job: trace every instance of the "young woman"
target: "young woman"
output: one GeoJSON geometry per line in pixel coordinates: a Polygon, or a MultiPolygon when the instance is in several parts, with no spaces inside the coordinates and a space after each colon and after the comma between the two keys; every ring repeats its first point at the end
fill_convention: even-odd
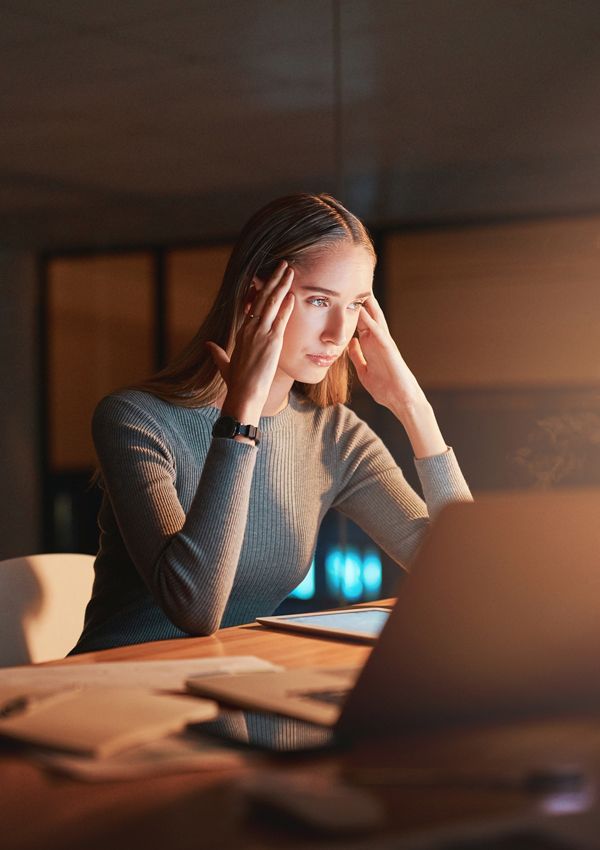
{"type": "Polygon", "coordinates": [[[99,520],[101,534],[94,587],[77,652],[147,641],[205,634],[270,613],[300,583],[310,566],[322,517],[333,506],[358,524],[401,566],[410,561],[433,514],[450,501],[471,499],[452,450],[446,446],[429,403],[398,351],[371,288],[376,257],[370,237],[360,221],[329,195],[295,194],[268,204],[248,222],[233,250],[216,301],[192,342],[176,361],[142,385],[110,395],[99,404],[92,423],[104,494],[99,520]],[[381,440],[347,406],[349,359],[365,389],[396,416],[411,441],[426,503],[412,490],[381,440]]]}

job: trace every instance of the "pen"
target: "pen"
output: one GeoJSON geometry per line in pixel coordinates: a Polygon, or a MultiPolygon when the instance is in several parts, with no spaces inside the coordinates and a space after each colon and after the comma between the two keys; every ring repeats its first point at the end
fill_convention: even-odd
{"type": "Polygon", "coordinates": [[[17,696],[10,699],[0,706],[0,719],[5,719],[23,711],[27,708],[31,701],[29,697],[21,695],[23,696],[17,696]]]}
{"type": "Polygon", "coordinates": [[[5,700],[0,706],[0,721],[11,718],[24,712],[33,706],[39,704],[62,699],[68,694],[81,689],[77,687],[70,687],[59,690],[43,691],[32,694],[17,694],[5,700]]]}

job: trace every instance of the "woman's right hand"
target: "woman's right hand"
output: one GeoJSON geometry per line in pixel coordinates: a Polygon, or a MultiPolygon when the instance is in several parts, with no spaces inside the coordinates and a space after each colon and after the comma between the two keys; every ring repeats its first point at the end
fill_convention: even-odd
{"type": "Polygon", "coordinates": [[[226,401],[223,405],[223,412],[232,415],[247,424],[257,425],[271,388],[280,357],[285,329],[294,307],[294,295],[290,291],[294,270],[283,260],[264,284],[257,279],[254,283],[257,292],[255,298],[247,308],[246,316],[236,336],[234,348],[230,357],[223,348],[210,340],[206,344],[227,387],[226,401]]]}

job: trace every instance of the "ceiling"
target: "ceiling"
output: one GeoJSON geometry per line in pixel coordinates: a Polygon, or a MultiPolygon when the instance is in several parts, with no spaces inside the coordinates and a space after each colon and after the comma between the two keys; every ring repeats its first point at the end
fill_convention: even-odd
{"type": "Polygon", "coordinates": [[[581,212],[600,209],[600,2],[594,0],[128,0],[0,0],[0,245],[43,248],[186,241],[230,236],[253,209],[276,195],[296,190],[333,191],[374,226],[411,222],[581,212]]]}

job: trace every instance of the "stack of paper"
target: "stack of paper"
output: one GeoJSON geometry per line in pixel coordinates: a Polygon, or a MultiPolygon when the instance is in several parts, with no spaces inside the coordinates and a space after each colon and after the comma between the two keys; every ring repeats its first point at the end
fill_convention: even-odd
{"type": "Polygon", "coordinates": [[[198,723],[213,719],[218,715],[218,707],[215,702],[153,692],[139,688],[110,688],[68,690],[32,701],[29,706],[0,720],[0,734],[43,747],[101,757],[165,736],[193,722],[198,723]]]}
{"type": "Polygon", "coordinates": [[[0,736],[21,740],[34,747],[48,765],[89,779],[128,778],[153,772],[165,772],[178,767],[188,770],[240,762],[239,755],[223,749],[224,757],[220,758],[213,743],[199,744],[199,736],[185,732],[187,725],[213,720],[219,714],[216,702],[191,696],[185,689],[185,680],[191,676],[209,676],[280,669],[256,657],[237,656],[220,658],[17,667],[0,670],[0,736]]]}

